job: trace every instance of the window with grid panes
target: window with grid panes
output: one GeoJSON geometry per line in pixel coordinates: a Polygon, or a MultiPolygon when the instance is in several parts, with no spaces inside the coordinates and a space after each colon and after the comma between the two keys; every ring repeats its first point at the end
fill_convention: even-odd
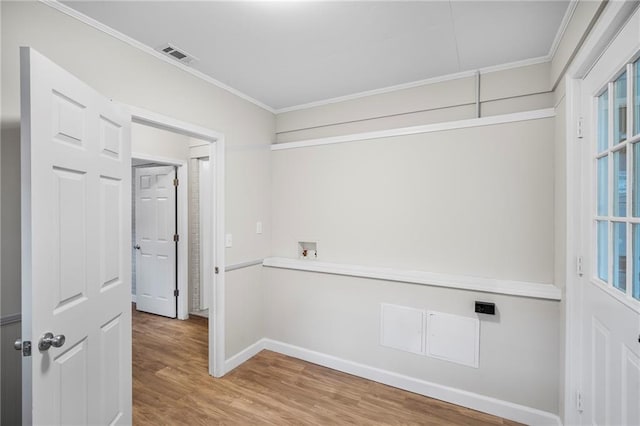
{"type": "Polygon", "coordinates": [[[639,60],[626,66],[597,96],[595,106],[597,113],[597,129],[595,141],[595,217],[594,224],[595,248],[595,276],[602,284],[618,291],[624,297],[640,301],[640,73],[639,60]]]}

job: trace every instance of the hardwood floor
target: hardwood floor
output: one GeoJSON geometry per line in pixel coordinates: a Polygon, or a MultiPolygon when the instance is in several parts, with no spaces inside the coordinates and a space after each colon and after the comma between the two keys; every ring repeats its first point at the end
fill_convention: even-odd
{"type": "Polygon", "coordinates": [[[261,424],[282,425],[366,424],[415,425],[518,425],[513,422],[394,388],[265,350],[221,379],[215,379],[207,374],[207,320],[196,316],[187,321],[172,320],[133,310],[133,420],[135,425],[210,425],[214,424],[237,425],[261,424]]]}

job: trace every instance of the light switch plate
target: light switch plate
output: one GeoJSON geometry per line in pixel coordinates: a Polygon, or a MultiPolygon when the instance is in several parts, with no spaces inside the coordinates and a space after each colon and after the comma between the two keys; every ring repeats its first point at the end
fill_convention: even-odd
{"type": "Polygon", "coordinates": [[[259,222],[256,222],[256,234],[262,234],[263,230],[262,222],[261,221],[257,221],[259,222]]]}
{"type": "Polygon", "coordinates": [[[226,234],[225,239],[225,247],[228,248],[232,247],[233,243],[233,239],[232,234],[226,234]]]}

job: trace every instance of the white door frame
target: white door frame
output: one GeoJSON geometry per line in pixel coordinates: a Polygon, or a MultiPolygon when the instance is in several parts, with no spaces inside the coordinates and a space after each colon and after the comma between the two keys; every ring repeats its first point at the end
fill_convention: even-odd
{"type": "Polygon", "coordinates": [[[580,191],[589,191],[590,188],[581,188],[582,174],[582,149],[589,149],[580,142],[578,135],[578,124],[581,120],[582,106],[581,80],[586,76],[609,45],[630,18],[638,5],[630,2],[609,2],[569,67],[564,77],[566,86],[566,131],[565,135],[566,145],[566,214],[564,218],[566,225],[565,280],[566,284],[565,293],[564,388],[561,404],[564,408],[563,424],[580,424],[580,414],[578,410],[578,393],[580,389],[583,354],[581,354],[582,310],[582,277],[577,272],[576,265],[581,256],[582,238],[582,222],[574,219],[581,216],[584,196],[580,191]]]}
{"type": "Polygon", "coordinates": [[[188,169],[187,162],[182,160],[141,153],[131,152],[131,158],[135,159],[164,164],[177,167],[177,176],[182,185],[178,185],[177,197],[176,197],[178,209],[177,213],[178,233],[180,237],[178,242],[177,271],[177,287],[179,291],[177,309],[177,318],[181,320],[185,320],[189,318],[188,304],[188,270],[189,266],[188,257],[188,249],[189,245],[188,234],[188,193],[187,189],[188,175],[188,169]]]}
{"type": "MultiPolygon", "coordinates": [[[[211,234],[213,263],[220,273],[214,275],[213,288],[210,292],[208,325],[209,333],[208,345],[209,361],[209,374],[215,377],[220,377],[224,376],[225,344],[225,247],[224,243],[225,225],[225,141],[224,134],[199,126],[136,107],[128,106],[132,116],[132,122],[170,131],[192,137],[204,140],[210,143],[209,148],[210,158],[214,159],[212,177],[213,181],[211,198],[212,202],[211,210],[214,223],[211,234]]],[[[187,245],[183,244],[184,255],[179,250],[179,258],[187,259],[187,245]]],[[[188,315],[188,298],[184,297],[181,305],[188,315]]],[[[183,175],[178,177],[187,183],[187,169],[183,166],[183,175]]],[[[186,191],[182,205],[187,208],[186,191]]]]}

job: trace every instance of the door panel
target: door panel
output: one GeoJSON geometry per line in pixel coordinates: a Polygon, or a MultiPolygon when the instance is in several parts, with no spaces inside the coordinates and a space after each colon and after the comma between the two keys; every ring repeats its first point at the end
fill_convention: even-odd
{"type": "Polygon", "coordinates": [[[136,306],[137,310],[175,318],[176,314],[176,298],[173,293],[176,288],[176,243],[173,238],[176,233],[176,190],[173,182],[176,172],[174,166],[163,166],[159,167],[140,167],[135,169],[136,201],[136,232],[136,242],[139,247],[136,264],[136,306]]]}
{"type": "Polygon", "coordinates": [[[582,249],[585,274],[580,283],[581,334],[579,391],[582,396],[581,423],[592,425],[640,425],[638,410],[640,403],[640,377],[637,361],[640,355],[640,302],[632,290],[639,274],[640,249],[635,232],[640,220],[636,207],[640,198],[638,171],[633,164],[638,161],[640,139],[633,134],[639,123],[634,111],[636,76],[634,63],[640,52],[640,12],[636,11],[620,33],[596,63],[582,82],[582,114],[585,122],[583,140],[579,142],[583,151],[582,162],[582,249]]]}
{"type": "Polygon", "coordinates": [[[131,347],[130,250],[127,240],[130,227],[130,115],[124,110],[32,49],[21,47],[22,223],[22,340],[32,342],[32,355],[23,357],[23,420],[25,424],[107,424],[101,413],[115,412],[107,402],[117,399],[119,416],[114,424],[131,424],[131,347]],[[62,346],[39,350],[38,341],[47,332],[67,337],[62,346]],[[110,328],[104,327],[118,317],[118,332],[108,334],[109,340],[102,337],[110,328]]]}

